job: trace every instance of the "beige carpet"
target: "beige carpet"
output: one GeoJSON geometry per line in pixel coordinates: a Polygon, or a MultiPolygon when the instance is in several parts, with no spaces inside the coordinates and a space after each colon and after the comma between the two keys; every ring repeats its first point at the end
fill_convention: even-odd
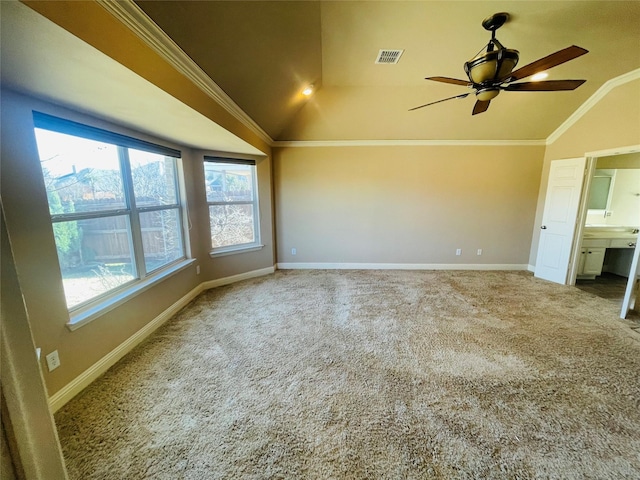
{"type": "Polygon", "coordinates": [[[71,479],[85,479],[633,479],[640,479],[640,335],[617,319],[617,305],[574,288],[546,283],[522,272],[310,271],[280,271],[272,275],[205,292],[155,334],[55,415],[71,479]]]}

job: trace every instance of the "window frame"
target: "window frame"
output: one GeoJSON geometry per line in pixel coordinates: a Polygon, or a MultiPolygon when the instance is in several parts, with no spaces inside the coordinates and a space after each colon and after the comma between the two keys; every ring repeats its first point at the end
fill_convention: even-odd
{"type": "Polygon", "coordinates": [[[252,167],[252,201],[209,201],[206,194],[206,182],[205,185],[205,196],[207,204],[207,210],[209,222],[210,256],[216,257],[261,250],[264,246],[261,241],[259,197],[258,184],[257,162],[253,159],[204,155],[203,170],[205,170],[205,183],[206,181],[206,163],[238,165],[244,165],[252,167]],[[252,205],[254,242],[214,247],[212,240],[213,235],[211,221],[210,207],[215,206],[227,206],[230,205],[252,205]]]}
{"type": "Polygon", "coordinates": [[[186,268],[196,261],[190,257],[186,207],[187,208],[181,168],[182,151],[117,133],[34,111],[33,113],[34,129],[40,129],[85,139],[97,141],[114,145],[117,149],[125,207],[111,209],[55,214],[50,214],[52,228],[56,223],[121,216],[128,216],[129,240],[134,278],[109,290],[68,308],[70,320],[67,326],[74,330],[109,311],[149,288],[156,283],[186,268]],[[172,158],[174,171],[173,175],[175,202],[165,204],[141,206],[136,205],[136,201],[129,149],[137,150],[172,158]],[[156,268],[147,267],[140,218],[141,214],[157,211],[176,211],[177,218],[179,249],[180,256],[156,268]]]}

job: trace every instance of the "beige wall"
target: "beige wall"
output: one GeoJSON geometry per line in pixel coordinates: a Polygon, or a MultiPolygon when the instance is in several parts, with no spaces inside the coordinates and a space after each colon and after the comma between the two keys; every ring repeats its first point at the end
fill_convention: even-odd
{"type": "Polygon", "coordinates": [[[2,200],[6,215],[7,229],[13,245],[16,265],[36,345],[42,348],[43,355],[55,350],[59,352],[61,366],[52,372],[43,371],[49,395],[54,394],[122,343],[202,282],[273,266],[274,262],[272,231],[270,158],[260,160],[259,169],[262,237],[266,246],[260,251],[213,259],[209,257],[210,244],[208,210],[205,201],[202,157],[200,153],[150,137],[28,97],[2,90],[2,200]],[[202,268],[202,273],[198,276],[193,265],[162,281],[120,306],[72,332],[66,327],[69,317],[66,306],[46,197],[33,129],[32,110],[59,116],[180,149],[183,153],[183,167],[190,221],[190,244],[192,256],[202,268]]]}
{"type": "Polygon", "coordinates": [[[8,446],[3,444],[3,464],[0,476],[3,480],[14,478],[34,480],[58,479],[63,480],[67,478],[65,466],[52,415],[47,401],[44,382],[41,375],[27,314],[21,295],[20,283],[7,231],[4,210],[0,214],[0,255],[1,259],[0,308],[0,371],[2,422],[2,436],[6,436],[11,447],[10,458],[6,458],[4,448],[8,446]],[[12,462],[13,469],[7,469],[4,461],[12,462]],[[15,467],[15,476],[10,474],[15,467]]]}
{"type": "Polygon", "coordinates": [[[539,239],[539,228],[541,224],[550,166],[550,162],[557,159],[583,157],[587,153],[635,145],[640,145],[640,79],[626,83],[614,88],[564,133],[546,149],[538,199],[529,263],[535,265],[539,239]]]}
{"type": "Polygon", "coordinates": [[[544,146],[377,146],[373,147],[293,147],[273,149],[278,263],[335,263],[468,264],[527,265],[544,149],[544,146]],[[464,250],[461,256],[455,256],[456,247],[464,250]],[[476,256],[476,250],[482,248],[483,256],[476,256]],[[291,248],[297,248],[297,255],[291,255],[291,248]]]}

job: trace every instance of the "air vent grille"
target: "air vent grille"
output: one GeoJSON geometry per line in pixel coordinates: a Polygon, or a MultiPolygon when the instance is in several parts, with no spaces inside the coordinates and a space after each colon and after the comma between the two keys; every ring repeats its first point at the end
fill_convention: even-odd
{"type": "Polygon", "coordinates": [[[377,64],[396,64],[399,60],[404,51],[403,49],[397,50],[385,49],[381,49],[379,52],[375,62],[377,64]]]}

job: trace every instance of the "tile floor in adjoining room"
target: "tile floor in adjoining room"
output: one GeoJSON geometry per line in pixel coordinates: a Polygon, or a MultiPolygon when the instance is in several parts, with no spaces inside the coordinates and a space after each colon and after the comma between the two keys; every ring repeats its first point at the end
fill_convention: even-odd
{"type": "MultiPolygon", "coordinates": [[[[621,308],[627,284],[628,279],[625,277],[606,272],[603,272],[602,275],[598,276],[593,280],[577,280],[575,286],[582,290],[613,302],[621,308]]],[[[629,313],[627,320],[634,321],[640,329],[640,313],[636,310],[629,313]]]]}

